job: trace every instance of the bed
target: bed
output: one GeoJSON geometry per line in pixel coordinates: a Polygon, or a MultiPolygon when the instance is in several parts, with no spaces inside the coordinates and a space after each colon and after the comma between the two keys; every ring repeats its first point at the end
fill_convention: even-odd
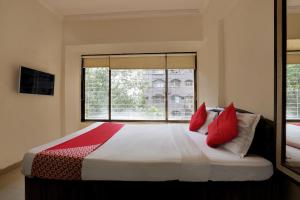
{"type": "Polygon", "coordinates": [[[300,167],[300,124],[287,124],[286,127],[286,164],[292,167],[300,167]]]}
{"type": "Polygon", "coordinates": [[[24,157],[22,171],[25,176],[26,190],[26,199],[34,200],[39,199],[84,199],[88,198],[107,199],[130,197],[132,199],[167,197],[185,197],[207,199],[215,199],[221,197],[225,199],[239,198],[248,199],[274,199],[278,198],[276,186],[278,187],[274,173],[274,169],[275,147],[273,123],[262,117],[256,129],[255,136],[248,155],[242,159],[238,156],[220,147],[216,149],[208,147],[205,142],[206,136],[202,134],[188,131],[188,124],[178,124],[174,123],[164,124],[127,124],[105,143],[83,159],[81,180],[55,180],[33,177],[31,173],[34,159],[38,153],[52,146],[65,142],[101,125],[100,121],[65,137],[47,144],[34,148],[27,152],[24,157]]]}

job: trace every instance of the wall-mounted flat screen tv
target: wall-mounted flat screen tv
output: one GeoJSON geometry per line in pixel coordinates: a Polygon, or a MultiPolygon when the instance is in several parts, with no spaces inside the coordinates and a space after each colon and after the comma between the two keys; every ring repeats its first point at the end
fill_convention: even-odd
{"type": "Polygon", "coordinates": [[[47,73],[32,69],[27,67],[21,66],[20,69],[19,91],[21,93],[35,94],[46,95],[54,95],[54,86],[55,76],[52,74],[47,73]]]}

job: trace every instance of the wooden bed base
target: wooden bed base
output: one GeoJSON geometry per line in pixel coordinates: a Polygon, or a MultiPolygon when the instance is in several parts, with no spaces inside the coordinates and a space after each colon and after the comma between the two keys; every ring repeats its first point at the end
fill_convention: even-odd
{"type": "MultiPolygon", "coordinates": [[[[157,199],[166,198],[164,199],[178,198],[190,200],[198,199],[201,200],[275,200],[282,200],[281,195],[282,187],[279,185],[283,182],[278,175],[274,175],[271,179],[264,181],[228,182],[180,182],[176,181],[158,182],[139,182],[117,181],[74,181],[52,180],[45,180],[37,178],[33,178],[25,177],[25,186],[26,200],[96,200],[121,199],[157,199]]],[[[275,165],[275,146],[276,142],[275,138],[274,123],[267,119],[261,117],[256,129],[254,138],[248,153],[262,156],[270,161],[275,165]]],[[[250,112],[238,109],[237,112],[250,112]]]]}
{"type": "Polygon", "coordinates": [[[264,181],[229,182],[180,182],[176,181],[158,182],[137,182],[115,181],[72,181],[46,180],[35,178],[31,178],[25,177],[25,182],[26,200],[88,200],[129,199],[163,199],[161,198],[169,199],[173,198],[178,199],[182,199],[217,200],[280,200],[282,196],[281,192],[282,188],[280,185],[281,181],[273,176],[271,179],[264,181]]]}

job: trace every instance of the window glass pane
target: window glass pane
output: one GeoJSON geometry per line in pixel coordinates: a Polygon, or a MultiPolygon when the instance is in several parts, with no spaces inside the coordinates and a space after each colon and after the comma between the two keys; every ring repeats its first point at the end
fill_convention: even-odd
{"type": "MultiPolygon", "coordinates": [[[[119,120],[189,120],[194,110],[194,104],[195,100],[194,93],[194,74],[195,70],[191,68],[180,68],[176,62],[164,69],[160,69],[155,66],[153,68],[141,69],[137,65],[137,68],[119,68],[99,67],[94,63],[88,65],[85,61],[85,89],[85,106],[84,115],[85,119],[104,120],[104,119],[119,120]],[[111,111],[111,116],[109,119],[109,111],[111,111]],[[111,93],[111,99],[109,99],[109,93],[111,93]],[[167,105],[168,113],[165,113],[167,105]],[[168,89],[168,94],[165,93],[168,89]],[[167,71],[168,76],[165,75],[167,71]]],[[[88,60],[93,58],[84,58],[88,60]]]]}
{"type": "Polygon", "coordinates": [[[171,120],[189,120],[194,110],[194,70],[192,69],[169,69],[168,72],[168,82],[169,80],[168,89],[168,119],[171,120]]]}
{"type": "Polygon", "coordinates": [[[134,69],[126,70],[111,70],[111,93],[112,97],[111,102],[111,119],[116,120],[165,120],[165,70],[134,69]]]}
{"type": "Polygon", "coordinates": [[[103,67],[101,68],[85,68],[85,119],[108,119],[109,89],[109,68],[105,68],[103,67]]]}
{"type": "Polygon", "coordinates": [[[287,85],[286,114],[286,118],[289,119],[300,119],[300,72],[300,64],[288,64],[287,67],[287,85]]]}

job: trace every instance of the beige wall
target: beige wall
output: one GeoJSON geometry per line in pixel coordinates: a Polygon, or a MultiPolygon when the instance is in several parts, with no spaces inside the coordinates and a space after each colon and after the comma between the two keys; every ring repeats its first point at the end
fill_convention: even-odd
{"type": "Polygon", "coordinates": [[[206,45],[203,49],[203,58],[202,65],[211,67],[206,69],[214,72],[216,77],[208,77],[213,81],[218,81],[218,88],[213,88],[209,86],[212,91],[217,96],[218,104],[222,106],[228,105],[230,102],[234,102],[236,106],[254,112],[261,113],[268,118],[273,119],[274,99],[274,39],[274,29],[273,25],[274,17],[274,0],[246,0],[240,1],[236,0],[222,1],[212,0],[204,17],[203,23],[204,25],[204,36],[206,45]]]}
{"type": "Polygon", "coordinates": [[[273,120],[274,97],[273,72],[274,65],[273,28],[273,0],[247,0],[241,1],[237,0],[223,1],[212,0],[202,17],[187,16],[128,19],[118,20],[96,20],[88,22],[83,20],[65,20],[65,28],[64,41],[67,45],[65,53],[65,120],[66,134],[86,125],[80,123],[80,55],[92,53],[112,53],[170,51],[184,51],[188,49],[198,51],[198,102],[204,101],[210,106],[224,106],[233,101],[238,107],[262,114],[273,120]]]}
{"type": "Polygon", "coordinates": [[[42,6],[35,0],[0,0],[0,61],[0,109],[1,113],[0,118],[1,127],[0,134],[0,170],[21,160],[24,153],[30,148],[42,144],[60,136],[61,132],[61,73],[62,21],[60,17],[56,16],[42,6]],[[45,96],[22,94],[17,93],[19,69],[20,64],[55,74],[55,96],[45,96]]]}
{"type": "Polygon", "coordinates": [[[202,70],[202,73],[199,74],[198,81],[199,85],[205,85],[201,91],[199,91],[202,95],[199,96],[201,102],[204,101],[210,106],[218,106],[222,105],[221,100],[224,95],[223,86],[221,82],[222,67],[224,63],[224,56],[222,50],[224,45],[223,43],[221,27],[222,27],[222,18],[231,8],[233,3],[228,1],[215,1],[211,0],[206,11],[203,15],[203,45],[199,53],[199,66],[202,70]]]}
{"type": "MultiPolygon", "coordinates": [[[[192,52],[198,52],[201,47],[202,43],[198,41],[179,41],[175,42],[155,42],[133,43],[111,44],[80,45],[74,45],[66,46],[65,53],[65,119],[65,135],[79,129],[87,125],[89,123],[80,123],[80,94],[81,86],[80,88],[81,80],[81,55],[86,54],[94,54],[92,53],[101,54],[126,53],[153,52],[176,52],[181,51],[192,52]]],[[[198,92],[205,88],[207,85],[199,85],[198,92]]],[[[201,68],[196,72],[201,73],[201,68]]]]}
{"type": "Polygon", "coordinates": [[[66,17],[64,21],[64,41],[66,45],[83,44],[93,44],[114,43],[147,42],[170,41],[194,41],[202,39],[202,18],[198,15],[193,15],[191,16],[147,17],[134,18],[116,19],[92,20],[83,20],[66,17]]]}
{"type": "Polygon", "coordinates": [[[90,21],[79,19],[75,17],[66,17],[64,21],[64,43],[66,44],[65,53],[65,112],[64,116],[65,122],[65,126],[64,133],[66,134],[87,125],[80,122],[80,83],[81,63],[80,56],[83,54],[92,54],[134,53],[188,51],[198,51],[201,45],[199,41],[202,41],[202,18],[198,15],[190,16],[172,16],[128,18],[122,19],[106,19],[90,20],[90,21]]]}
{"type": "Polygon", "coordinates": [[[224,103],[227,104],[232,101],[236,103],[237,106],[255,112],[260,112],[269,118],[273,119],[274,101],[274,27],[273,23],[274,19],[274,11],[273,0],[247,0],[245,1],[239,1],[235,8],[225,19],[225,27],[224,36],[225,47],[224,51],[225,55],[224,74],[225,78],[224,83],[224,103]]]}

